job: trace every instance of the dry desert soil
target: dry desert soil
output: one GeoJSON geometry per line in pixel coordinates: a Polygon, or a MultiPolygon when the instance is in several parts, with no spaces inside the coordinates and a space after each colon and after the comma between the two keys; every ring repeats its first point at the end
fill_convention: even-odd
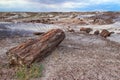
{"type": "Polygon", "coordinates": [[[6,54],[7,51],[12,48],[28,40],[29,39],[34,39],[39,37],[41,36],[38,36],[32,35],[32,31],[40,31],[45,32],[53,28],[58,28],[62,29],[65,33],[66,37],[62,42],[51,54],[46,57],[41,61],[35,64],[41,65],[42,63],[43,67],[42,76],[38,78],[32,78],[29,80],[120,80],[120,30],[119,23],[120,17],[120,13],[118,12],[92,12],[70,13],[45,13],[47,14],[41,13],[7,13],[3,12],[5,13],[0,13],[2,15],[0,20],[1,22],[1,26],[6,25],[5,27],[1,27],[0,32],[1,36],[0,34],[0,80],[20,80],[14,77],[15,73],[14,68],[9,68],[8,65],[8,60],[6,54]],[[104,38],[99,35],[95,35],[91,32],[90,34],[79,31],[80,27],[88,27],[93,28],[93,32],[95,30],[100,30],[105,29],[116,32],[107,38],[104,38]],[[76,31],[75,32],[71,32],[67,31],[68,26],[69,26],[76,31]],[[49,26],[42,26],[41,23],[44,24],[42,25],[46,24],[49,26]],[[15,30],[19,30],[20,32],[17,31],[17,34],[15,30]],[[50,19],[50,21],[45,21],[46,20],[47,20],[50,19]],[[45,19],[44,21],[40,19],[45,19]],[[28,30],[28,32],[25,31],[28,30]],[[107,20],[109,19],[110,21],[107,20]],[[30,27],[32,26],[33,28],[30,27]],[[11,33],[13,34],[8,34],[11,33]]]}

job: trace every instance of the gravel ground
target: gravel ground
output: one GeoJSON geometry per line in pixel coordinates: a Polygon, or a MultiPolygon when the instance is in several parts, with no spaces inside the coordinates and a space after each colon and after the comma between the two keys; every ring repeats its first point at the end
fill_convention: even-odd
{"type": "MultiPolygon", "coordinates": [[[[116,42],[111,41],[103,38],[99,36],[91,35],[89,34],[73,33],[66,32],[66,39],[57,47],[55,51],[52,52],[52,53],[39,63],[37,64],[42,64],[44,67],[43,74],[41,78],[32,80],[119,80],[120,78],[120,44],[116,42]]],[[[35,38],[33,37],[17,37],[15,38],[9,38],[1,39],[0,42],[0,53],[1,51],[0,62],[1,66],[3,66],[7,64],[7,59],[5,54],[7,50],[27,40],[28,39],[35,38]]],[[[1,75],[0,80],[14,80],[12,76],[13,74],[12,75],[13,70],[4,68],[1,68],[0,70],[0,74],[2,74],[2,77],[1,75]]]]}
{"type": "Polygon", "coordinates": [[[96,36],[92,35],[75,33],[68,33],[66,36],[66,38],[60,46],[49,56],[43,60],[44,67],[45,69],[43,74],[44,74],[41,80],[119,80],[120,78],[120,58],[119,60],[120,54],[120,44],[110,41],[100,37],[101,36],[96,36]]]}

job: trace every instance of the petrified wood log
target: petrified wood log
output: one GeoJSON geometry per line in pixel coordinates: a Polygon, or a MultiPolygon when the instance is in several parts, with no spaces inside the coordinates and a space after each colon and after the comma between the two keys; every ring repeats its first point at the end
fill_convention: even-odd
{"type": "Polygon", "coordinates": [[[81,29],[80,27],[80,31],[83,31],[87,33],[89,33],[93,30],[90,28],[86,28],[82,27],[81,29]]]}
{"type": "Polygon", "coordinates": [[[65,37],[65,35],[63,31],[59,29],[53,29],[51,30],[46,33],[42,34],[40,38],[32,40],[29,40],[24,43],[21,44],[16,47],[15,47],[11,49],[6,53],[8,56],[10,61],[10,65],[29,65],[35,61],[36,61],[51,53],[64,39],[65,37]]]}
{"type": "Polygon", "coordinates": [[[105,38],[111,35],[111,32],[107,31],[109,30],[103,29],[101,33],[100,32],[100,36],[104,37],[105,38]]]}

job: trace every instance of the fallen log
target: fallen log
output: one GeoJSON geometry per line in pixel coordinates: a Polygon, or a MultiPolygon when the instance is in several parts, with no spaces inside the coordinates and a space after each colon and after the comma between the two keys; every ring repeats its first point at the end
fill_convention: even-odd
{"type": "Polygon", "coordinates": [[[40,38],[32,40],[29,40],[24,43],[21,44],[16,47],[15,47],[11,49],[6,53],[9,59],[9,63],[10,62],[9,64],[12,66],[21,65],[29,65],[38,60],[39,60],[45,56],[49,54],[63,41],[65,37],[65,35],[63,31],[59,29],[53,29],[51,30],[46,33],[42,34],[40,38]]]}
{"type": "Polygon", "coordinates": [[[83,31],[87,33],[89,33],[93,30],[90,28],[86,28],[82,27],[81,29],[80,27],[80,31],[83,31]]]}

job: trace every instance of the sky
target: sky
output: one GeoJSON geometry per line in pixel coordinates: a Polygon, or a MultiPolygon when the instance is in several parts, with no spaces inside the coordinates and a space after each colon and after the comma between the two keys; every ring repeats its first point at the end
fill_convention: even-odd
{"type": "Polygon", "coordinates": [[[0,12],[15,12],[13,11],[18,12],[64,12],[79,11],[77,12],[84,11],[120,11],[120,0],[0,0],[0,12]]]}

